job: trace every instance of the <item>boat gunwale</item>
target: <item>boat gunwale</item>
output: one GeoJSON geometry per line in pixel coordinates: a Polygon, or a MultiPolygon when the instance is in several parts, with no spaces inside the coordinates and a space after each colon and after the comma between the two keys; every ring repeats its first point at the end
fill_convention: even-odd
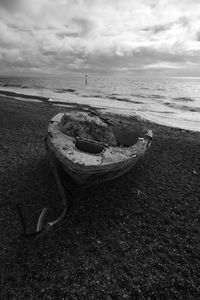
{"type": "MultiPolygon", "coordinates": [[[[85,165],[81,166],[82,170],[75,167],[72,165],[66,164],[60,156],[62,155],[57,156],[55,151],[54,151],[49,147],[49,150],[47,151],[51,151],[56,157],[64,167],[69,168],[72,172],[84,174],[90,174],[103,173],[112,171],[116,171],[121,170],[127,167],[127,165],[130,166],[130,161],[125,160],[123,164],[121,162],[108,164],[112,168],[106,168],[101,166],[97,166],[96,169],[86,169],[85,165]],[[84,167],[85,169],[84,171],[83,169],[84,167]]],[[[132,161],[133,165],[136,163],[139,158],[138,154],[137,156],[132,158],[132,161]]],[[[80,165],[76,164],[75,166],[79,166],[80,168],[80,165]]],[[[48,145],[49,146],[49,142],[48,145]]]]}
{"type": "MultiPolygon", "coordinates": [[[[61,161],[62,164],[67,165],[68,168],[75,172],[88,173],[105,172],[113,170],[118,170],[126,167],[126,166],[131,164],[132,161],[133,165],[140,157],[143,154],[139,155],[138,152],[132,153],[132,155],[127,158],[126,159],[115,162],[114,161],[110,163],[103,166],[101,164],[96,166],[92,165],[92,166],[83,165],[78,163],[71,163],[71,160],[61,153],[55,145],[52,140],[51,137],[48,136],[47,140],[49,147],[54,154],[57,158],[57,159],[61,161]],[[85,170],[82,169],[84,168],[85,170]]],[[[119,147],[109,147],[110,149],[113,148],[117,148],[122,149],[119,147]]],[[[94,156],[95,155],[91,154],[85,153],[88,155],[94,156]]],[[[138,141],[134,146],[139,143],[142,141],[138,141]]],[[[142,149],[145,145],[143,142],[143,146],[142,149]]],[[[76,149],[73,150],[77,151],[76,149]]],[[[127,147],[130,148],[132,147],[127,147]]]]}

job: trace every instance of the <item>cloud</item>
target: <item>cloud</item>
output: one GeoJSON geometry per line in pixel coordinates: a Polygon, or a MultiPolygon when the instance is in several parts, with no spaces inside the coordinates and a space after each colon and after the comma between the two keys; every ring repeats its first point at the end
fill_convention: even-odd
{"type": "Polygon", "coordinates": [[[12,13],[21,12],[21,13],[25,12],[25,13],[29,12],[34,13],[38,13],[42,8],[45,3],[47,3],[48,0],[36,0],[32,1],[28,0],[0,0],[0,8],[12,13]]]}
{"type": "Polygon", "coordinates": [[[76,0],[0,0],[0,66],[5,70],[9,71],[12,64],[12,71],[21,69],[21,71],[36,68],[34,69],[50,72],[55,69],[61,72],[68,70],[85,70],[97,71],[140,70],[144,72],[157,68],[163,70],[173,69],[177,72],[192,63],[192,69],[199,69],[198,58],[200,54],[200,2],[196,0],[162,0],[158,1],[152,0],[76,0]]]}
{"type": "Polygon", "coordinates": [[[14,0],[0,0],[0,7],[6,9],[6,10],[10,10],[12,11],[16,9],[20,6],[22,1],[20,0],[12,1],[14,0]]]}

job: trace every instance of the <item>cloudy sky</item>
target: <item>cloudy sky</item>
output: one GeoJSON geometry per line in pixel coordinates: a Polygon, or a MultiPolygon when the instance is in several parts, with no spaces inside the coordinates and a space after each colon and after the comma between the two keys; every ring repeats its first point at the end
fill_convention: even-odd
{"type": "Polygon", "coordinates": [[[130,73],[141,75],[176,76],[200,76],[200,0],[64,0],[0,0],[0,74],[27,74],[64,74],[71,71],[80,72],[113,73],[117,74],[130,73]]]}

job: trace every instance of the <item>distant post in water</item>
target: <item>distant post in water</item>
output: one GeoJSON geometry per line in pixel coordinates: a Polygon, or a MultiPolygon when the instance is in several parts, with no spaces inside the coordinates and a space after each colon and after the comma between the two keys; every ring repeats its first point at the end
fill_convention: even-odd
{"type": "Polygon", "coordinates": [[[85,76],[85,84],[86,86],[88,82],[87,79],[87,73],[85,76]]]}

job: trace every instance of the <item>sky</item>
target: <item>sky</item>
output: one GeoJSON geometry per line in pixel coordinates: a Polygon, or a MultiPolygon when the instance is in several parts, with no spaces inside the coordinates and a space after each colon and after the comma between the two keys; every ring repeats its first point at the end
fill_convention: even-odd
{"type": "Polygon", "coordinates": [[[54,75],[64,75],[69,72],[77,72],[109,74],[131,74],[141,76],[200,76],[200,0],[194,0],[60,0],[0,0],[0,75],[35,75],[39,74],[54,75]]]}

